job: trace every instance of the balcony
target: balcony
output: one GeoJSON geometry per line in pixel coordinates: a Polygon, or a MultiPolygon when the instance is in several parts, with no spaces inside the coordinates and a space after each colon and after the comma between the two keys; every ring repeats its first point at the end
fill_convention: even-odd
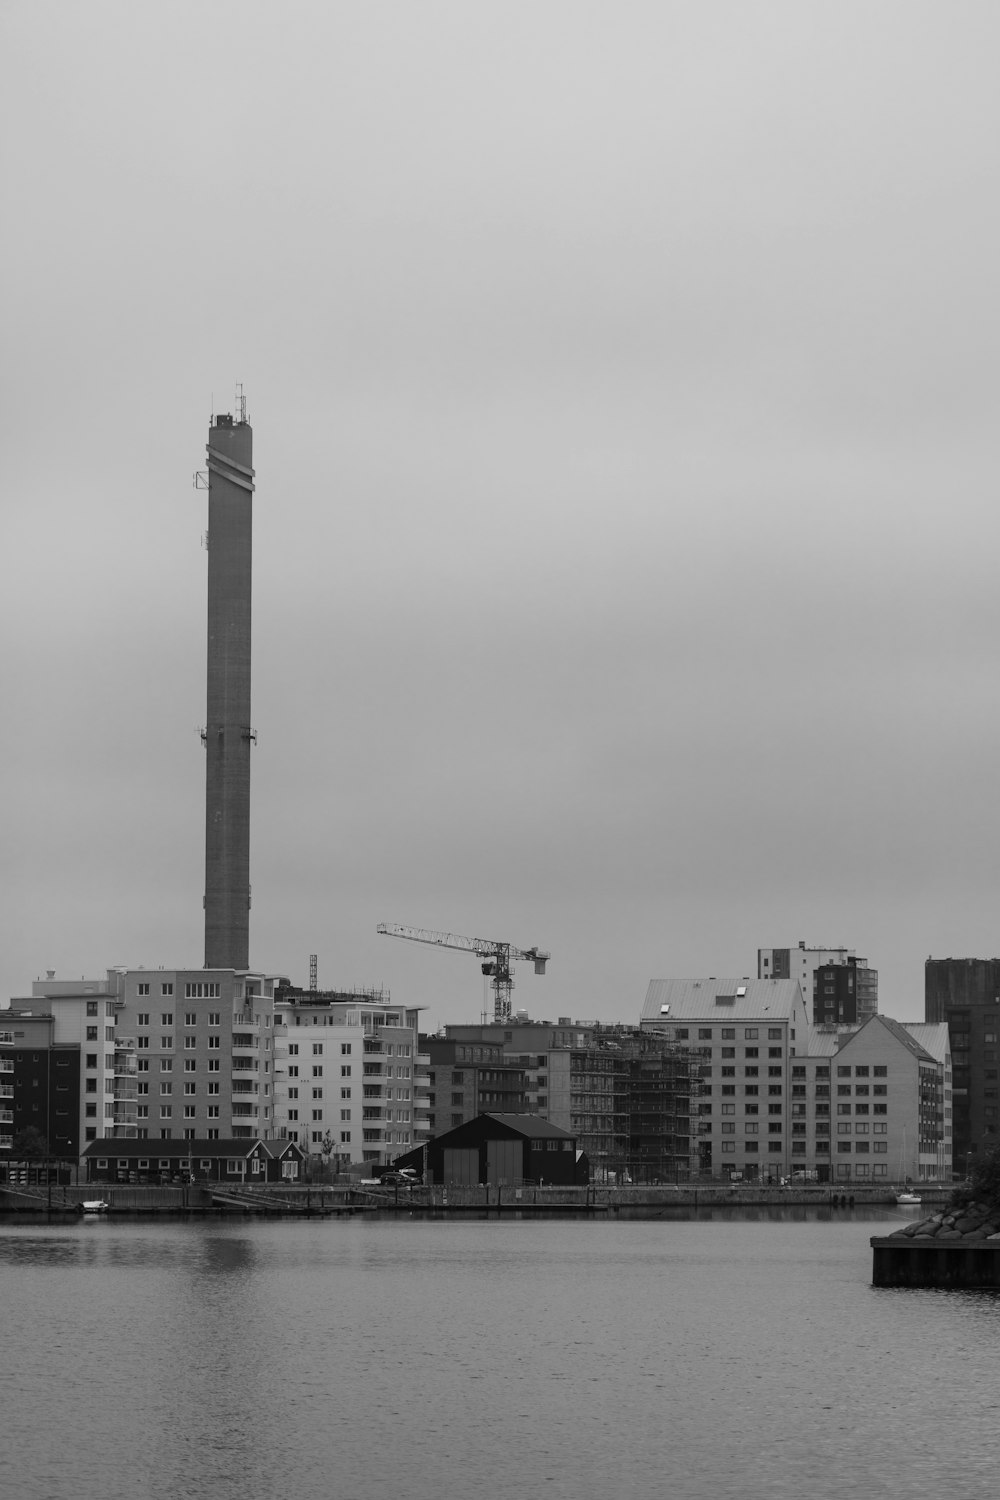
{"type": "Polygon", "coordinates": [[[257,1093],[259,1086],[256,1080],[237,1075],[232,1079],[232,1091],[234,1095],[253,1095],[257,1093]]]}
{"type": "Polygon", "coordinates": [[[0,1030],[0,1046],[6,1046],[13,1047],[14,1043],[14,1038],[13,1031],[5,1030],[0,1030]]]}
{"type": "Polygon", "coordinates": [[[14,1071],[14,1063],[12,1059],[2,1058],[4,1059],[0,1059],[0,1074],[12,1074],[14,1071]]]}
{"type": "Polygon", "coordinates": [[[380,1122],[383,1118],[383,1110],[381,1106],[369,1106],[363,1108],[362,1119],[366,1122],[380,1122]]]}
{"type": "Polygon", "coordinates": [[[8,1084],[2,1084],[0,1087],[0,1099],[13,1099],[14,1095],[14,1089],[12,1085],[8,1084]]]}
{"type": "Polygon", "coordinates": [[[258,1105],[234,1101],[232,1105],[232,1117],[234,1125],[238,1123],[248,1124],[258,1119],[258,1105]]]}
{"type": "Polygon", "coordinates": [[[13,1111],[9,1109],[0,1109],[0,1124],[13,1124],[13,1111]]]}
{"type": "Polygon", "coordinates": [[[232,1040],[232,1055],[234,1059],[256,1057],[258,1050],[258,1046],[255,1039],[242,1033],[238,1036],[234,1036],[232,1040]]]}

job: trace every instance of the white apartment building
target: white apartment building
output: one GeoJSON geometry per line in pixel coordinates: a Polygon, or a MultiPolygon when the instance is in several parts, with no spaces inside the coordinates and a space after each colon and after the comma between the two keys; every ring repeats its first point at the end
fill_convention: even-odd
{"type": "Polygon", "coordinates": [[[321,1155],[343,1169],[352,1163],[385,1164],[428,1138],[428,1058],[421,1058],[418,1046],[419,1009],[395,1005],[378,991],[352,993],[299,990],[289,986],[279,989],[275,1010],[276,1111],[274,1135],[293,1140],[312,1155],[321,1155]]]}
{"type": "MultiPolygon", "coordinates": [[[[792,1126],[805,1123],[804,1099],[792,1097],[793,1069],[802,1067],[799,1058],[807,1053],[811,1026],[798,979],[712,978],[650,981],[640,1020],[641,1027],[702,1055],[698,1129],[699,1170],[704,1174],[737,1176],[751,1180],[777,1179],[790,1173],[793,1157],[805,1160],[805,1153],[793,1152],[793,1139],[801,1138],[792,1126]],[[793,1116],[793,1104],[803,1112],[793,1116]]],[[[796,1074],[795,1087],[803,1086],[796,1074]]]]}

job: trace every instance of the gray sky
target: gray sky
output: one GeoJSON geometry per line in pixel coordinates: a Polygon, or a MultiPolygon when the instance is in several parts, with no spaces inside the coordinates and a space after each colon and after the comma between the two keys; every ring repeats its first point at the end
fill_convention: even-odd
{"type": "Polygon", "coordinates": [[[206,497],[191,488],[211,417],[244,381],[256,440],[252,963],[304,982],[315,950],[322,984],[383,983],[438,1023],[477,1018],[485,995],[475,960],[375,936],[380,919],[544,946],[554,955],[545,979],[520,969],[514,1000],[535,1015],[636,1019],[651,976],[753,974],[758,945],[848,944],[880,968],[881,1009],[902,1019],[922,1016],[925,957],[997,952],[997,539],[999,10],[994,3],[381,5],[7,3],[0,13],[2,141],[2,617],[3,931],[0,996],[23,995],[36,975],[202,962],[206,497]]]}

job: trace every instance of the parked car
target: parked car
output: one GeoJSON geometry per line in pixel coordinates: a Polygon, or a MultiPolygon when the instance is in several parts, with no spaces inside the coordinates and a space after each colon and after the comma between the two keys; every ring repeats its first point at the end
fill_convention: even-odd
{"type": "Polygon", "coordinates": [[[380,1180],[383,1186],[389,1185],[400,1186],[410,1186],[419,1185],[421,1178],[413,1168],[403,1168],[399,1169],[389,1168],[380,1173],[380,1180]]]}

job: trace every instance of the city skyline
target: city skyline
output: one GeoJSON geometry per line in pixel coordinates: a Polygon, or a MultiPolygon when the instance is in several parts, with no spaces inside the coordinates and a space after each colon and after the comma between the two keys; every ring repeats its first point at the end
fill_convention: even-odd
{"type": "Polygon", "coordinates": [[[962,29],[933,7],[893,5],[818,19],[789,4],[703,17],[669,5],[619,14],[555,5],[522,16],[392,10],[392,23],[342,7],[185,9],[158,17],[109,3],[80,12],[9,8],[2,21],[7,203],[3,420],[5,930],[0,1001],[27,996],[36,977],[100,976],[109,965],[197,966],[203,953],[206,498],[192,489],[210,414],[232,411],[242,381],[255,437],[251,966],[307,984],[311,952],[323,986],[383,985],[433,1025],[474,1020],[493,1000],[473,958],[384,942],[375,925],[389,921],[541,947],[553,955],[544,978],[516,965],[513,1004],[537,1018],[635,1019],[651,978],[754,973],[759,946],[848,945],[879,971],[879,1011],[903,1021],[923,1018],[923,960],[995,951],[995,594],[992,586],[997,210],[991,194],[1000,112],[990,72],[1000,18],[974,5],[962,29]]]}

